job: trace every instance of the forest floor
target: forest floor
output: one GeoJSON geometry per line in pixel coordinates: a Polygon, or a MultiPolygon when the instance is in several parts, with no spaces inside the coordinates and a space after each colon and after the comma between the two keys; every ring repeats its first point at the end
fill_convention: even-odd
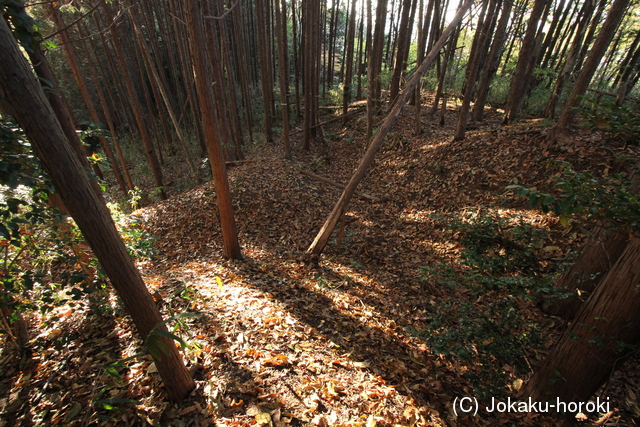
{"type": "MultiPolygon", "coordinates": [[[[398,426],[558,425],[560,418],[551,415],[480,413],[476,416],[457,416],[452,409],[456,398],[477,396],[467,374],[477,372],[476,360],[440,355],[420,337],[442,305],[465,302],[481,307],[489,306],[493,297],[477,297],[463,287],[450,287],[425,274],[425,268],[447,263],[458,269],[462,248],[457,233],[447,228],[447,215],[489,211],[528,223],[547,234],[536,254],[544,266],[561,262],[585,239],[577,226],[562,227],[554,216],[533,210],[505,186],[512,184],[549,189],[558,166],[552,160],[565,160],[577,170],[600,176],[623,171],[640,158],[637,148],[607,144],[601,135],[580,129],[571,142],[547,143],[545,122],[527,118],[511,126],[499,126],[500,114],[488,111],[487,120],[469,131],[465,141],[452,142],[456,111],[448,112],[447,126],[440,127],[424,114],[422,135],[414,136],[413,107],[406,107],[359,189],[382,200],[377,202],[356,196],[350,203],[341,239],[334,235],[317,266],[306,262],[304,254],[339,196],[340,190],[301,173],[298,167],[346,184],[365,149],[365,115],[355,118],[344,128],[337,122],[325,127],[323,142],[313,144],[311,154],[301,152],[301,133],[294,137],[294,160],[283,160],[281,144],[260,144],[247,153],[247,162],[229,169],[236,218],[244,259],[240,262],[223,260],[214,186],[210,182],[135,213],[142,218],[145,230],[157,237],[153,259],[138,262],[147,284],[166,316],[192,311],[200,317],[184,318],[176,332],[193,346],[184,351],[197,381],[197,390],[181,405],[169,404],[149,356],[133,359],[120,369],[121,383],[105,374],[107,364],[135,355],[141,342],[113,296],[104,301],[101,312],[59,308],[57,321],[30,332],[37,337],[31,359],[22,359],[8,344],[0,358],[0,427],[17,425],[226,426],[398,426]]],[[[610,397],[610,411],[581,417],[578,425],[635,426],[639,416],[640,373],[635,359],[616,372],[600,395],[610,397]]],[[[518,306],[525,322],[538,324],[542,340],[525,348],[528,370],[501,361],[495,368],[508,376],[504,391],[514,397],[566,326],[561,319],[543,314],[534,302],[521,301],[518,306]]],[[[43,321],[33,314],[32,325],[43,321]]]]}

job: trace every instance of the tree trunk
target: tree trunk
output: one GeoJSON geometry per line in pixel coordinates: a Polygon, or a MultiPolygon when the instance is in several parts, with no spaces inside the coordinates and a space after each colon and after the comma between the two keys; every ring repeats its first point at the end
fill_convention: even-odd
{"type": "Polygon", "coordinates": [[[343,82],[343,125],[346,125],[348,118],[346,115],[348,111],[348,106],[351,99],[351,88],[353,77],[353,64],[355,37],[355,33],[356,21],[355,16],[356,12],[356,0],[352,0],[350,16],[348,24],[347,45],[346,60],[346,69],[343,82]]]}
{"type": "Polygon", "coordinates": [[[499,64],[501,52],[506,38],[506,28],[511,15],[512,1],[503,1],[502,7],[503,7],[501,16],[499,20],[494,38],[479,84],[477,91],[477,98],[472,111],[472,120],[477,121],[483,120],[484,107],[489,93],[491,82],[497,71],[499,64]]]}
{"type": "Polygon", "coordinates": [[[396,103],[385,119],[361,160],[356,170],[323,226],[307,251],[314,261],[318,259],[327,243],[330,236],[352,197],[357,186],[364,176],[391,127],[395,122],[421,77],[435,59],[439,52],[453,32],[474,0],[466,0],[440,38],[399,95],[396,103]]]}
{"type": "MultiPolygon", "coordinates": [[[[151,139],[146,126],[146,121],[143,115],[128,67],[126,65],[120,41],[120,37],[116,31],[115,25],[110,28],[114,50],[120,67],[121,76],[124,81],[128,94],[130,102],[145,150],[148,162],[152,170],[157,190],[161,200],[166,200],[167,196],[165,191],[159,162],[151,139]]],[[[103,10],[105,11],[108,21],[113,22],[113,17],[108,5],[104,3],[103,10]]]]}
{"type": "Polygon", "coordinates": [[[356,91],[356,99],[358,100],[362,99],[362,76],[364,72],[363,56],[364,50],[364,25],[365,13],[364,11],[365,3],[364,0],[361,4],[361,8],[359,26],[358,35],[359,33],[358,40],[359,40],[358,45],[356,65],[357,66],[356,73],[357,88],[356,91]]]}
{"type": "Polygon", "coordinates": [[[403,0],[402,7],[402,11],[397,40],[397,49],[395,65],[390,84],[390,102],[392,106],[399,92],[401,75],[406,66],[406,62],[404,59],[404,51],[410,41],[408,36],[409,32],[409,25],[413,25],[409,21],[410,12],[412,7],[412,0],[403,0]]]}
{"type": "Polygon", "coordinates": [[[585,33],[593,12],[594,0],[586,0],[580,14],[581,20],[577,27],[576,34],[573,40],[563,67],[559,75],[557,76],[555,84],[545,109],[544,116],[551,119],[555,116],[556,106],[564,85],[565,80],[570,74],[574,67],[578,53],[582,44],[585,33]]]}
{"type": "Polygon", "coordinates": [[[522,45],[519,55],[518,63],[512,81],[509,96],[505,110],[505,116],[502,124],[508,124],[512,122],[519,113],[522,106],[524,96],[530,77],[528,73],[533,56],[534,57],[536,37],[537,37],[539,21],[547,3],[547,0],[535,0],[522,45]]]}
{"type": "Polygon", "coordinates": [[[554,132],[560,134],[568,132],[572,124],[583,96],[588,88],[590,82],[618,26],[624,15],[630,0],[615,0],[610,9],[607,17],[601,29],[577,78],[564,109],[559,118],[556,126],[554,132]]]}
{"type": "Polygon", "coordinates": [[[197,89],[202,121],[204,126],[212,172],[216,188],[217,200],[224,243],[224,258],[242,259],[233,213],[231,197],[228,184],[228,179],[218,132],[218,125],[215,118],[215,109],[212,86],[208,78],[211,74],[207,59],[205,44],[205,35],[201,9],[198,0],[188,0],[185,4],[185,12],[189,38],[189,44],[194,71],[193,76],[197,89]]]}
{"type": "Polygon", "coordinates": [[[291,150],[289,138],[289,112],[288,93],[289,71],[287,56],[288,56],[288,50],[286,21],[286,1],[282,0],[282,4],[279,8],[279,0],[275,0],[276,27],[278,40],[278,58],[280,89],[280,100],[282,111],[283,140],[284,144],[285,158],[291,159],[291,150]]]}
{"type": "MultiPolygon", "coordinates": [[[[302,116],[301,109],[300,94],[301,66],[300,68],[299,52],[298,54],[300,43],[299,45],[298,28],[298,19],[296,16],[295,0],[292,0],[291,4],[292,10],[292,37],[294,69],[294,84],[295,106],[295,114],[296,120],[300,120],[302,116]]],[[[300,16],[299,8],[298,10],[298,16],[300,16]]]]}
{"type": "Polygon", "coordinates": [[[489,36],[486,33],[495,8],[495,0],[490,0],[484,3],[477,27],[473,45],[467,65],[467,79],[465,87],[463,101],[459,113],[454,140],[463,140],[465,136],[472,95],[476,80],[476,76],[482,59],[486,54],[487,45],[484,40],[489,36]]]}
{"type": "Polygon", "coordinates": [[[627,244],[629,235],[625,230],[616,229],[607,230],[601,225],[596,225],[591,232],[591,236],[581,251],[580,256],[574,265],[569,268],[558,280],[557,287],[565,287],[573,294],[568,298],[543,304],[543,309],[545,313],[562,317],[567,320],[573,320],[582,303],[596,288],[622,254],[627,244]]]}
{"type": "Polygon", "coordinates": [[[386,21],[387,6],[388,0],[378,0],[377,6],[375,27],[373,35],[372,48],[369,57],[368,79],[369,91],[367,101],[367,115],[368,119],[367,134],[367,140],[371,138],[373,131],[373,118],[380,106],[381,84],[379,77],[382,66],[382,58],[384,43],[384,32],[386,21]]]}
{"type": "MultiPolygon", "coordinates": [[[[126,162],[116,132],[115,126],[111,117],[108,105],[99,81],[94,62],[89,52],[87,52],[87,59],[88,65],[100,103],[102,107],[103,113],[109,129],[119,162],[122,167],[123,176],[127,185],[127,189],[130,191],[134,191],[135,187],[127,167],[126,162]]],[[[93,46],[93,39],[91,45],[93,53],[97,60],[99,60],[96,51],[95,46],[93,46]]]]}
{"type": "Polygon", "coordinates": [[[271,58],[269,52],[269,41],[267,37],[269,21],[267,18],[268,14],[268,10],[266,4],[269,0],[256,0],[256,6],[259,53],[260,63],[261,83],[263,102],[263,109],[265,133],[267,142],[273,142],[272,125],[273,118],[271,113],[273,101],[273,82],[271,78],[271,58]]]}
{"type": "MultiPolygon", "coordinates": [[[[92,189],[89,180],[73,152],[38,83],[4,20],[0,19],[0,73],[0,92],[12,107],[12,113],[26,133],[44,169],[51,179],[65,206],[77,224],[133,319],[136,326],[143,339],[147,338],[153,330],[167,330],[161,324],[162,318],[156,306],[118,233],[108,210],[92,189]]],[[[169,353],[154,361],[171,400],[180,401],[196,386],[184,364],[174,342],[168,338],[156,336],[169,353]]]]}
{"type": "MultiPolygon", "coordinates": [[[[91,166],[87,159],[88,150],[84,147],[79,139],[75,129],[73,116],[65,99],[64,94],[59,85],[52,68],[39,45],[27,52],[31,60],[34,70],[40,79],[42,85],[48,82],[51,86],[46,93],[50,104],[56,115],[61,125],[66,136],[79,160],[88,173],[91,166]]],[[[104,197],[98,183],[95,178],[91,180],[92,186],[101,199],[104,197]]],[[[100,171],[93,168],[95,173],[100,171]]]]}
{"type": "MultiPolygon", "coordinates": [[[[160,78],[159,74],[154,65],[142,33],[136,22],[135,16],[131,15],[131,22],[139,44],[147,70],[151,74],[153,81],[151,84],[155,86],[159,92],[172,123],[191,173],[196,182],[201,184],[201,179],[191,158],[186,141],[182,134],[179,124],[168,94],[168,88],[165,87],[164,83],[160,78]]],[[[130,0],[126,0],[125,3],[129,9],[130,15],[132,12],[130,0]]],[[[170,134],[166,136],[170,139],[170,134]]]]}
{"type": "Polygon", "coordinates": [[[637,267],[640,260],[640,239],[633,237],[621,256],[596,290],[581,307],[574,322],[532,377],[523,393],[534,401],[553,400],[559,399],[565,402],[586,402],[622,363],[633,353],[640,339],[640,290],[638,286],[640,279],[637,267]]]}

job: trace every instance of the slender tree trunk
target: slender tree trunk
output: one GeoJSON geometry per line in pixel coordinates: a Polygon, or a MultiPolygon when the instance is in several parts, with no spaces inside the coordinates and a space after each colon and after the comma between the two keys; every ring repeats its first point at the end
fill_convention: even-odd
{"type": "MultiPolygon", "coordinates": [[[[300,90],[301,70],[298,49],[300,45],[298,34],[298,19],[296,16],[296,0],[292,0],[291,4],[292,8],[292,38],[294,69],[294,83],[295,105],[296,120],[300,120],[302,116],[301,107],[300,90]]],[[[300,16],[300,12],[298,12],[298,16],[300,16]]]]}
{"type": "Polygon", "coordinates": [[[594,4],[594,0],[586,0],[580,14],[581,20],[577,28],[575,36],[561,72],[556,78],[556,82],[546,106],[544,114],[546,118],[552,118],[555,116],[556,106],[563,88],[565,81],[573,70],[577,59],[578,53],[583,42],[583,39],[593,12],[594,4]]]}
{"type": "MultiPolygon", "coordinates": [[[[417,42],[417,58],[416,63],[418,64],[422,62],[424,54],[424,45],[423,35],[424,31],[423,24],[423,0],[419,0],[419,4],[418,8],[419,10],[417,42]]],[[[421,81],[418,81],[412,100],[413,100],[415,107],[415,135],[419,135],[422,133],[421,122],[421,81]]],[[[428,15],[426,19],[429,19],[428,15]]]]}
{"type": "Polygon", "coordinates": [[[276,27],[278,38],[278,59],[280,86],[280,98],[282,110],[283,140],[284,144],[285,158],[291,159],[291,149],[289,139],[289,115],[288,92],[289,70],[287,58],[288,54],[287,32],[286,23],[286,0],[282,0],[282,4],[279,8],[279,0],[274,0],[275,9],[276,27]]]}
{"type": "MultiPolygon", "coordinates": [[[[96,112],[76,60],[76,56],[73,50],[73,46],[70,42],[69,36],[65,28],[65,24],[62,19],[58,10],[53,4],[48,4],[47,7],[49,14],[56,24],[62,41],[63,50],[69,66],[86,105],[90,112],[92,119],[97,125],[100,121],[97,117],[96,112]]],[[[126,191],[124,183],[107,142],[102,136],[100,140],[101,145],[111,164],[118,184],[122,191],[126,191]]],[[[92,167],[97,176],[104,180],[103,174],[97,164],[93,164],[92,167]]]]}
{"type": "Polygon", "coordinates": [[[261,84],[263,99],[263,109],[265,132],[267,142],[273,142],[272,125],[273,118],[271,113],[273,101],[273,82],[271,78],[271,58],[269,54],[269,41],[267,37],[269,21],[267,18],[268,12],[266,4],[269,0],[256,0],[256,6],[259,53],[260,61],[261,84]]]}
{"type": "Polygon", "coordinates": [[[403,0],[402,11],[397,41],[397,51],[395,59],[395,65],[392,76],[390,86],[390,104],[391,106],[399,93],[401,76],[406,67],[405,51],[408,51],[410,40],[410,26],[412,26],[414,22],[409,22],[410,14],[416,2],[415,0],[403,0]]]}
{"type": "MultiPolygon", "coordinates": [[[[233,133],[235,157],[238,161],[244,159],[244,154],[242,149],[244,145],[244,141],[242,129],[240,121],[240,110],[237,105],[236,84],[235,78],[238,74],[231,59],[229,49],[231,45],[229,41],[229,32],[228,21],[220,21],[220,52],[224,63],[224,67],[227,71],[228,91],[228,95],[229,105],[228,112],[231,118],[231,122],[230,127],[233,133]]],[[[220,1],[219,5],[222,5],[222,1],[220,1]]]]}
{"type": "Polygon", "coordinates": [[[535,0],[525,35],[520,52],[517,66],[512,80],[511,87],[505,110],[505,116],[502,124],[508,124],[512,122],[519,113],[523,103],[526,89],[531,75],[527,72],[530,68],[530,63],[534,55],[536,38],[538,31],[538,26],[540,18],[546,6],[547,0],[535,0]]]}
{"type": "Polygon", "coordinates": [[[509,32],[508,41],[508,46],[503,63],[501,74],[505,74],[505,71],[510,61],[513,50],[516,40],[520,39],[522,35],[522,27],[524,20],[527,4],[527,0],[522,0],[515,9],[514,15],[518,17],[516,23],[511,27],[512,31],[509,32]]]}
{"type": "MultiPolygon", "coordinates": [[[[103,113],[109,129],[119,162],[122,168],[123,175],[129,191],[134,191],[135,187],[126,164],[122,149],[117,136],[115,126],[113,122],[105,96],[100,84],[96,71],[96,67],[88,48],[84,48],[87,50],[87,60],[89,68],[100,103],[102,107],[103,113]]],[[[99,60],[93,41],[91,39],[91,50],[96,58],[96,60],[99,60]]]]}
{"type": "Polygon", "coordinates": [[[512,1],[502,1],[502,13],[499,21],[497,27],[493,42],[480,81],[477,92],[477,98],[472,111],[472,120],[477,121],[483,120],[484,107],[489,93],[491,82],[499,66],[500,56],[506,37],[506,28],[511,15],[512,1]]]}
{"type": "Polygon", "coordinates": [[[228,184],[228,179],[218,132],[218,125],[215,119],[215,108],[212,87],[208,78],[211,74],[205,46],[205,34],[202,13],[198,0],[187,0],[185,4],[185,11],[191,56],[193,61],[194,78],[199,94],[198,98],[207,141],[207,147],[216,189],[217,200],[224,243],[224,258],[242,259],[233,212],[231,197],[228,184]]]}
{"type": "MultiPolygon", "coordinates": [[[[112,42],[120,67],[121,76],[124,81],[130,100],[131,105],[145,150],[148,162],[152,170],[157,190],[161,200],[167,199],[162,178],[162,174],[153,144],[147,130],[145,119],[143,115],[128,67],[126,65],[120,41],[120,37],[116,31],[116,27],[112,26],[110,30],[112,38],[112,42]]],[[[108,5],[104,4],[103,9],[106,14],[108,21],[113,22],[113,17],[108,5]]]]}
{"type": "MultiPolygon", "coordinates": [[[[3,65],[0,69],[0,91],[12,108],[12,113],[25,131],[44,169],[50,177],[66,208],[73,218],[104,269],[116,291],[126,307],[143,339],[147,339],[154,330],[167,330],[161,323],[162,318],[136,267],[131,259],[106,207],[92,189],[88,178],[72,150],[39,85],[4,20],[0,18],[0,61],[3,65]]],[[[167,352],[162,358],[154,360],[170,399],[179,402],[196,386],[184,364],[174,342],[162,336],[154,336],[156,342],[161,341],[167,352]]]]}
{"type": "Polygon", "coordinates": [[[353,77],[353,59],[354,53],[356,18],[355,20],[356,0],[352,0],[351,7],[350,17],[348,25],[347,43],[346,62],[346,70],[344,75],[343,88],[343,113],[344,117],[343,121],[343,125],[346,125],[348,119],[347,115],[349,103],[351,99],[351,88],[353,77]]]}
{"type": "Polygon", "coordinates": [[[600,62],[608,46],[612,39],[616,29],[623,17],[630,0],[615,0],[611,6],[607,17],[601,29],[577,78],[564,109],[559,118],[555,128],[555,134],[568,132],[572,124],[576,114],[576,110],[579,105],[600,62]]]}
{"type": "MultiPolygon", "coordinates": [[[[131,22],[140,46],[140,50],[143,55],[145,65],[153,80],[152,85],[155,85],[164,103],[166,109],[169,115],[183,152],[193,178],[195,179],[197,183],[201,183],[200,177],[193,162],[185,139],[182,134],[176,115],[170,101],[168,91],[160,77],[147,48],[146,43],[134,16],[131,16],[131,22]]],[[[130,0],[126,0],[125,3],[131,12],[131,5],[130,0]]]]}
{"type": "Polygon", "coordinates": [[[381,84],[379,77],[382,66],[382,58],[384,43],[384,31],[386,22],[387,0],[378,0],[376,14],[376,20],[373,38],[371,53],[369,57],[369,63],[368,78],[369,90],[367,102],[367,114],[368,118],[367,139],[371,138],[373,131],[373,117],[380,108],[381,84]]]}
{"type": "Polygon", "coordinates": [[[570,2],[564,7],[564,0],[561,0],[554,14],[552,25],[543,46],[542,55],[543,53],[543,59],[540,65],[542,69],[547,68],[548,65],[556,46],[560,40],[560,36],[567,18],[572,7],[572,2],[570,2]]]}
{"type": "Polygon", "coordinates": [[[450,67],[450,64],[453,60],[455,54],[458,37],[460,33],[460,28],[457,28],[454,36],[450,38],[449,44],[445,53],[444,60],[442,64],[437,88],[432,109],[432,114],[438,111],[438,104],[441,97],[442,99],[442,103],[440,125],[444,127],[444,114],[446,111],[446,101],[445,86],[447,82],[446,78],[450,67]]]}
{"type": "Polygon", "coordinates": [[[358,48],[356,56],[356,67],[357,65],[356,74],[357,85],[356,92],[356,99],[358,100],[362,99],[362,76],[364,72],[363,60],[364,44],[364,12],[365,3],[364,0],[361,4],[361,8],[358,34],[358,48]]]}
{"type": "Polygon", "coordinates": [[[367,76],[367,132],[366,137],[368,142],[371,138],[373,129],[373,78],[372,80],[373,72],[373,58],[374,52],[372,46],[373,42],[372,27],[372,6],[371,4],[372,0],[366,0],[367,12],[367,39],[366,48],[367,70],[366,68],[367,76]]]}
{"type": "MultiPolygon", "coordinates": [[[[237,11],[235,9],[232,13],[233,29],[235,45],[234,49],[229,50],[235,54],[236,65],[239,75],[239,79],[249,135],[250,141],[253,142],[253,115],[251,107],[251,99],[248,78],[247,59],[245,51],[245,36],[241,26],[242,10],[237,11]]],[[[242,7],[240,3],[237,7],[242,7]]]]}
{"type": "Polygon", "coordinates": [[[485,40],[488,36],[486,33],[489,22],[494,11],[495,4],[495,0],[490,0],[484,3],[480,18],[474,39],[473,47],[467,65],[467,78],[462,105],[460,109],[454,140],[464,140],[472,95],[481,59],[486,55],[486,45],[485,40]]]}

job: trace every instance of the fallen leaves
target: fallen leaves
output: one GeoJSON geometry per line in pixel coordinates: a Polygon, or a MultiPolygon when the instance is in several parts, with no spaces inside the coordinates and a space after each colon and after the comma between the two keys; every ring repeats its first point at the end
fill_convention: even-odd
{"type": "MultiPolygon", "coordinates": [[[[141,265],[156,302],[167,314],[192,311],[202,314],[200,319],[186,322],[179,334],[196,347],[185,350],[186,361],[202,367],[195,394],[179,407],[165,402],[155,366],[148,358],[137,359],[120,368],[121,384],[103,372],[106,365],[138,353],[135,331],[111,295],[105,303],[106,314],[98,315],[64,307],[54,314],[59,318],[38,331],[40,342],[31,370],[6,369],[8,401],[0,404],[0,412],[25,415],[31,410],[35,422],[70,425],[93,422],[105,425],[168,425],[190,420],[202,426],[267,426],[304,425],[329,426],[426,426],[500,424],[536,425],[537,419],[456,419],[449,413],[454,396],[472,391],[464,375],[472,364],[452,364],[436,354],[408,331],[424,329],[432,311],[453,291],[418,279],[420,267],[457,259],[461,247],[455,236],[448,236],[431,215],[484,205],[501,206],[509,202],[503,188],[515,180],[524,186],[548,187],[549,157],[562,157],[609,175],[618,171],[600,153],[598,143],[565,150],[542,146],[528,133],[517,135],[527,124],[504,129],[488,125],[470,133],[467,141],[451,142],[448,128],[435,128],[430,136],[396,135],[406,143],[382,152],[363,184],[363,191],[386,196],[384,204],[353,199],[340,250],[333,239],[319,267],[311,268],[300,259],[341,191],[296,172],[281,159],[278,146],[264,145],[249,154],[262,159],[230,170],[234,204],[245,261],[226,261],[221,258],[221,242],[213,184],[206,184],[139,212],[146,222],[146,230],[157,236],[158,257],[141,265]],[[101,391],[106,399],[136,399],[140,405],[119,405],[117,410],[98,409],[91,404],[101,391]]],[[[365,144],[363,137],[354,143],[334,142],[327,151],[332,163],[316,165],[324,176],[346,183],[365,144]]],[[[553,241],[541,249],[550,260],[563,257],[580,236],[564,232],[552,218],[514,206],[502,211],[516,210],[554,232],[553,241]]],[[[548,323],[543,330],[547,339],[536,352],[547,352],[560,323],[548,323]]],[[[631,412],[638,408],[630,403],[638,388],[636,383],[630,394],[625,387],[619,391],[631,412]]],[[[411,125],[401,119],[394,132],[409,132],[411,125]]],[[[519,376],[510,383],[513,390],[520,390],[524,383],[519,376]]],[[[15,359],[0,359],[1,366],[11,365],[15,359]]]]}

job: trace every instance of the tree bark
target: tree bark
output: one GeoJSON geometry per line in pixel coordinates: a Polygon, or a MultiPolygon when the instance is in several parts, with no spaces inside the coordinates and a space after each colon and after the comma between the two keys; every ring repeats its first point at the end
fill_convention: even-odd
{"type": "Polygon", "coordinates": [[[530,77],[528,73],[533,56],[534,58],[535,45],[539,21],[547,3],[547,0],[535,0],[520,52],[517,66],[512,81],[509,96],[505,110],[505,116],[502,124],[508,124],[512,122],[519,113],[522,106],[524,96],[530,77]]]}
{"type": "Polygon", "coordinates": [[[142,53],[146,68],[153,78],[153,82],[151,84],[155,86],[159,92],[172,123],[191,173],[197,184],[201,183],[201,179],[191,158],[186,141],[182,133],[175,113],[168,94],[168,88],[164,85],[149,53],[149,51],[142,33],[131,10],[131,4],[130,0],[126,0],[125,3],[129,9],[132,25],[142,53]]]}
{"type": "MultiPolygon", "coordinates": [[[[157,190],[161,200],[166,200],[167,196],[165,191],[159,162],[151,139],[148,133],[144,116],[134,87],[132,78],[130,74],[129,69],[126,65],[120,41],[120,36],[117,34],[115,25],[110,30],[114,49],[120,68],[121,76],[124,81],[133,111],[144,147],[148,162],[152,170],[157,190]]],[[[105,11],[108,21],[113,22],[113,17],[108,5],[104,3],[103,10],[105,11]]]]}
{"type": "Polygon", "coordinates": [[[280,98],[282,115],[283,137],[285,158],[291,159],[291,150],[289,138],[289,113],[288,90],[289,75],[288,60],[288,50],[286,20],[286,1],[282,0],[282,4],[279,8],[279,0],[275,0],[276,27],[278,38],[278,60],[280,87],[280,98]]]}
{"type": "Polygon", "coordinates": [[[609,377],[633,352],[640,339],[640,310],[637,309],[640,302],[640,277],[637,266],[640,261],[640,239],[633,237],[621,256],[596,290],[581,307],[574,322],[532,377],[523,393],[534,401],[553,400],[559,399],[565,402],[586,402],[609,377]]]}
{"type": "Polygon", "coordinates": [[[558,280],[557,287],[566,287],[568,291],[572,292],[572,296],[563,300],[553,301],[543,304],[543,311],[548,314],[559,316],[567,320],[573,320],[582,303],[596,288],[622,254],[627,244],[629,235],[625,230],[618,229],[606,230],[603,225],[596,225],[593,229],[590,237],[581,251],[580,256],[574,265],[569,268],[558,280]]]}
{"type": "Polygon", "coordinates": [[[577,78],[564,109],[559,118],[554,131],[555,135],[563,134],[568,132],[572,124],[582,99],[588,88],[590,82],[618,26],[624,15],[630,0],[615,0],[610,9],[606,19],[602,26],[585,62],[577,78]]]}
{"type": "Polygon", "coordinates": [[[189,38],[189,44],[194,72],[193,76],[197,89],[202,121],[204,125],[208,152],[213,176],[216,188],[217,201],[224,243],[224,258],[241,259],[242,257],[237,234],[227,176],[218,130],[218,125],[215,119],[215,108],[212,87],[207,77],[212,75],[207,58],[205,44],[205,34],[202,14],[198,0],[188,0],[185,4],[185,12],[189,38]]]}
{"type": "Polygon", "coordinates": [[[395,122],[401,111],[421,77],[435,59],[439,52],[453,32],[474,0],[466,0],[440,38],[399,95],[396,103],[385,119],[361,160],[356,170],[323,226],[307,251],[311,255],[312,261],[317,261],[328,241],[330,236],[352,197],[357,186],[364,176],[391,127],[395,122]]]}
{"type": "Polygon", "coordinates": [[[356,8],[356,1],[352,0],[351,5],[350,20],[349,18],[347,40],[346,66],[343,83],[343,125],[346,125],[348,118],[346,115],[348,111],[348,106],[351,99],[351,88],[353,77],[353,61],[354,53],[356,18],[355,20],[356,8]]]}
{"type": "Polygon", "coordinates": [[[479,84],[477,91],[477,98],[472,111],[472,120],[477,121],[483,120],[484,107],[489,93],[491,82],[497,71],[499,64],[501,52],[506,38],[506,28],[511,15],[512,5],[512,1],[503,1],[502,6],[503,7],[501,16],[499,20],[490,51],[479,84]]]}
{"type": "MultiPolygon", "coordinates": [[[[43,92],[13,37],[4,19],[0,19],[0,77],[0,92],[12,107],[12,113],[26,133],[44,169],[50,177],[66,208],[73,218],[107,274],[112,284],[132,317],[141,336],[146,339],[153,330],[166,330],[161,324],[162,318],[156,306],[118,233],[108,210],[92,189],[79,161],[74,155],[61,127],[49,105],[43,92]]],[[[169,353],[154,361],[171,400],[180,401],[196,386],[184,364],[174,342],[166,337],[159,337],[169,353]]]]}

